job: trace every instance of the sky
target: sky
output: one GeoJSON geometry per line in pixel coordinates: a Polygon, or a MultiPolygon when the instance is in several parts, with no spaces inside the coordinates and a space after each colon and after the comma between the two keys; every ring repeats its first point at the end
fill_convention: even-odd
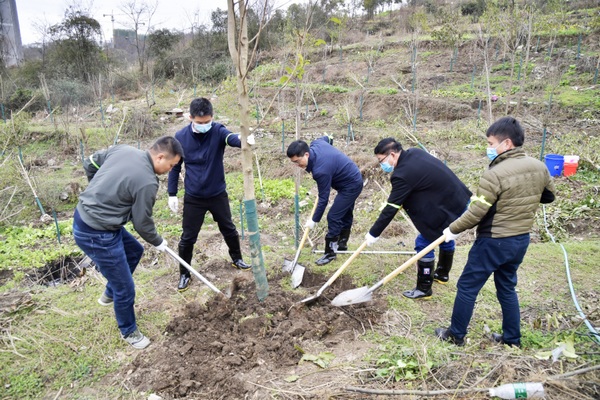
{"type": "MultiPolygon", "coordinates": [[[[114,29],[127,29],[129,21],[121,10],[125,4],[135,1],[140,5],[143,0],[16,0],[21,35],[23,46],[41,41],[42,36],[39,32],[39,26],[49,26],[59,23],[63,20],[65,10],[72,4],[79,4],[90,11],[90,16],[95,19],[101,24],[106,40],[110,40],[112,33],[111,15],[114,15],[114,29]]],[[[227,0],[158,0],[158,8],[151,21],[155,29],[165,28],[170,29],[176,29],[180,31],[190,31],[194,21],[199,25],[204,24],[210,26],[210,13],[218,8],[227,10],[227,0]]],[[[307,0],[276,0],[277,6],[285,6],[294,3],[303,3],[307,0]]],[[[156,0],[146,0],[146,4],[154,4],[156,0]]]]}

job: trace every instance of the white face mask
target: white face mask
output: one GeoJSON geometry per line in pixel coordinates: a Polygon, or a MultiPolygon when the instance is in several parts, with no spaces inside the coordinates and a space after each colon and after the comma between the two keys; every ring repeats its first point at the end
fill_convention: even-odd
{"type": "Polygon", "coordinates": [[[192,126],[194,131],[201,133],[205,133],[209,131],[211,129],[212,125],[212,121],[205,124],[198,124],[194,122],[192,122],[192,126]]]}

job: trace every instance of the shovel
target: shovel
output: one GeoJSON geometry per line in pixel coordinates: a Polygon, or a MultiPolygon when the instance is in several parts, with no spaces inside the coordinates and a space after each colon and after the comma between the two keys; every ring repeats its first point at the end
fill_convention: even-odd
{"type": "Polygon", "coordinates": [[[365,240],[359,247],[344,263],[330,278],[317,292],[315,295],[311,296],[300,301],[299,303],[308,303],[313,301],[320,297],[324,290],[329,287],[361,252],[367,245],[367,243],[365,240]]]}
{"type": "MultiPolygon", "coordinates": [[[[310,229],[307,227],[305,230],[293,261],[285,260],[284,261],[283,271],[292,273],[291,282],[293,288],[297,288],[301,283],[304,275],[305,267],[297,263],[300,253],[306,241],[310,229]]],[[[312,217],[316,209],[318,203],[318,199],[316,199],[310,214],[310,217],[312,217]]]]}
{"type": "Polygon", "coordinates": [[[371,287],[364,287],[348,290],[341,293],[333,299],[331,304],[335,306],[343,306],[366,302],[372,300],[372,293],[377,289],[386,284],[400,273],[420,259],[440,244],[445,241],[445,235],[444,234],[393,271],[381,280],[371,287]]]}
{"type": "Polygon", "coordinates": [[[227,295],[222,292],[205,278],[198,272],[194,269],[176,253],[171,249],[167,246],[166,252],[187,269],[191,273],[199,279],[211,289],[215,292],[220,294],[226,298],[230,298],[232,295],[227,295]]]}

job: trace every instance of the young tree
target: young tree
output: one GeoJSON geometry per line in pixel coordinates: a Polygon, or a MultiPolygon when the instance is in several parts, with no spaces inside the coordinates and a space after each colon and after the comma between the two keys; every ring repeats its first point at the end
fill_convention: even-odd
{"type": "Polygon", "coordinates": [[[77,79],[88,82],[103,69],[104,64],[101,56],[102,50],[98,44],[102,33],[100,23],[88,15],[87,11],[69,7],[62,22],[49,28],[49,33],[53,40],[49,54],[55,75],[77,79]]]}
{"type": "MultiPolygon", "coordinates": [[[[253,164],[253,151],[246,141],[250,133],[249,127],[250,121],[248,82],[248,75],[250,68],[250,61],[255,56],[258,36],[260,35],[260,28],[255,38],[249,39],[248,34],[248,6],[245,0],[228,0],[227,28],[228,46],[231,58],[236,69],[238,98],[240,107],[240,124],[242,147],[242,165],[244,185],[244,201],[249,232],[253,274],[255,279],[258,299],[262,301],[268,296],[268,286],[260,242],[254,185],[253,164]],[[255,44],[249,61],[249,50],[251,43],[255,44]],[[235,7],[237,3],[237,14],[235,7]]],[[[264,26],[264,11],[261,20],[264,26]]]]}
{"type": "Polygon", "coordinates": [[[124,5],[120,10],[129,18],[129,24],[125,25],[134,32],[134,40],[133,45],[136,50],[139,70],[142,75],[148,72],[146,63],[148,58],[147,45],[146,41],[148,34],[152,29],[151,21],[158,7],[158,0],[156,0],[154,4],[149,4],[143,1],[138,4],[136,0],[132,0],[124,5]],[[143,26],[145,29],[141,30],[143,26]]]}

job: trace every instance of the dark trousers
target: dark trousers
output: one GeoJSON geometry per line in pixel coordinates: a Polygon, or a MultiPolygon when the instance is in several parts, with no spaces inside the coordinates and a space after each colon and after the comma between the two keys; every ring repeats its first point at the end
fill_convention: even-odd
{"type": "Polygon", "coordinates": [[[233,261],[242,258],[239,240],[239,236],[236,228],[232,221],[232,218],[227,191],[217,196],[209,198],[199,198],[191,196],[187,194],[184,195],[183,218],[182,225],[183,230],[179,245],[181,247],[193,247],[196,242],[207,212],[210,212],[229,248],[229,253],[233,261]]]}
{"type": "Polygon", "coordinates": [[[457,283],[457,292],[454,304],[451,325],[449,329],[452,334],[458,338],[463,338],[466,334],[477,296],[489,276],[493,274],[498,300],[501,306],[503,319],[502,325],[504,342],[508,344],[520,344],[520,313],[518,297],[515,288],[517,284],[517,271],[526,253],[530,239],[529,234],[525,234],[506,238],[492,238],[486,237],[478,238],[474,243],[469,253],[467,263],[457,283]]]}
{"type": "Polygon", "coordinates": [[[135,295],[135,286],[132,275],[141,259],[144,249],[142,245],[128,232],[123,227],[116,231],[100,231],[89,227],[76,215],[73,224],[73,234],[76,244],[82,249],[84,253],[92,259],[101,273],[107,280],[105,291],[106,296],[113,299],[113,304],[118,327],[122,335],[126,336],[137,329],[134,307],[135,295]]]}
{"type": "MultiPolygon", "coordinates": [[[[415,246],[414,248],[417,253],[424,249],[432,243],[432,241],[430,241],[420,234],[415,238],[415,246]]],[[[455,241],[450,241],[448,242],[442,242],[439,246],[441,250],[448,251],[455,251],[455,241]]],[[[427,262],[428,261],[435,261],[435,248],[421,258],[421,261],[427,262]]]]}
{"type": "Polygon", "coordinates": [[[334,238],[339,236],[342,230],[351,228],[353,221],[353,209],[355,205],[355,202],[362,190],[362,183],[355,187],[346,189],[338,192],[327,215],[328,229],[327,238],[334,238]]]}

